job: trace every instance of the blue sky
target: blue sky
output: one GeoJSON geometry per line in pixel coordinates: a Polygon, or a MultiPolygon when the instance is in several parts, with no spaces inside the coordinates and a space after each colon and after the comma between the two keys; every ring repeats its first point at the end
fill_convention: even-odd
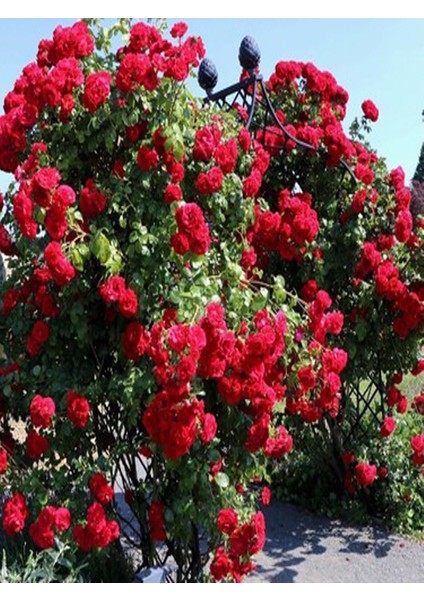
{"type": "MultiPolygon", "coordinates": [[[[219,75],[218,88],[232,83],[239,78],[238,47],[244,35],[251,35],[257,40],[262,52],[261,69],[266,79],[280,59],[310,61],[322,69],[331,71],[339,82],[350,94],[349,109],[345,124],[361,113],[360,105],[364,99],[372,99],[380,110],[380,119],[374,126],[370,140],[381,156],[386,157],[389,167],[404,166],[408,179],[413,176],[421,145],[424,140],[424,128],[421,113],[424,108],[424,19],[184,19],[189,25],[190,33],[202,35],[208,55],[216,64],[219,75]]],[[[75,19],[0,19],[0,99],[11,89],[23,66],[35,58],[38,42],[41,38],[50,37],[57,24],[69,25],[75,19]]],[[[7,179],[0,172],[0,189],[5,187],[7,179]]],[[[191,88],[201,94],[195,83],[191,88]]],[[[171,25],[177,19],[170,19],[171,25]]]]}

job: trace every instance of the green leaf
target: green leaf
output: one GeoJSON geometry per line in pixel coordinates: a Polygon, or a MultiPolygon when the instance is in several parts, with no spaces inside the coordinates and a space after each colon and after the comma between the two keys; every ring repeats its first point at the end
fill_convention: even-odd
{"type": "Polygon", "coordinates": [[[111,257],[112,253],[111,245],[107,237],[103,233],[99,231],[95,235],[90,245],[91,250],[96,257],[102,265],[105,265],[111,257]]]}
{"type": "Polygon", "coordinates": [[[74,267],[79,271],[83,271],[84,267],[84,262],[83,258],[80,253],[79,249],[75,246],[72,250],[71,255],[71,260],[74,267]]]}
{"type": "Polygon", "coordinates": [[[228,475],[222,472],[220,472],[215,476],[215,480],[219,487],[223,488],[223,489],[228,487],[229,483],[229,479],[228,475]]]}

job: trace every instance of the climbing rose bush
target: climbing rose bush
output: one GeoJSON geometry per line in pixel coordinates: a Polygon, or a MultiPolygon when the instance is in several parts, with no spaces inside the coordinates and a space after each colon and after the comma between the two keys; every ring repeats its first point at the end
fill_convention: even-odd
{"type": "MultiPolygon", "coordinates": [[[[5,114],[0,117],[0,167],[15,177],[2,200],[1,251],[9,257],[10,276],[2,287],[1,327],[4,352],[1,368],[0,425],[0,490],[3,495],[2,526],[11,539],[27,535],[35,548],[47,549],[60,539],[83,556],[96,551],[107,557],[111,548],[132,542],[140,549],[140,567],[160,564],[166,550],[177,562],[177,578],[200,578],[203,561],[211,556],[210,578],[239,581],[254,568],[252,557],[264,547],[265,525],[259,502],[269,463],[280,460],[292,450],[293,438],[285,426],[284,409],[289,400],[312,419],[337,413],[341,374],[348,355],[335,342],[343,324],[327,292],[319,290],[310,310],[293,294],[285,304],[282,280],[265,281],[254,268],[257,253],[275,244],[256,197],[271,156],[240,124],[237,115],[200,107],[185,87],[186,78],[206,54],[201,39],[187,35],[184,23],[172,28],[170,35],[152,25],[122,20],[106,31],[93,20],[55,29],[52,39],[41,41],[36,61],[27,66],[4,101],[5,114]],[[137,521],[136,535],[120,516],[116,492],[120,490],[137,521]],[[199,531],[208,535],[208,551],[205,558],[198,549],[199,531]],[[117,52],[111,50],[111,41],[120,33],[125,41],[117,52]],[[303,384],[301,397],[296,384],[298,371],[303,384]],[[232,515],[229,525],[222,515],[232,515]]],[[[320,228],[310,195],[280,187],[280,213],[268,213],[285,232],[280,252],[298,256],[307,251],[320,228]],[[293,225],[293,232],[284,229],[284,220],[293,225]]],[[[262,496],[269,502],[268,487],[262,496]]]]}
{"type": "MultiPolygon", "coordinates": [[[[281,135],[277,128],[269,127],[259,134],[267,151],[278,160],[271,160],[257,193],[267,199],[269,205],[258,208],[250,242],[256,255],[255,266],[262,270],[266,281],[278,276],[307,303],[311,312],[322,290],[329,294],[334,312],[331,318],[332,333],[340,333],[340,345],[348,355],[347,365],[341,375],[342,391],[338,415],[324,416],[325,424],[315,428],[304,427],[300,420],[309,420],[300,407],[288,400],[285,410],[294,416],[290,432],[297,431],[294,441],[302,441],[303,469],[299,469],[299,458],[293,454],[293,473],[304,471],[312,465],[312,485],[324,479],[323,465],[327,465],[329,486],[323,493],[324,508],[330,491],[340,496],[340,483],[348,496],[360,498],[370,511],[398,526],[397,516],[402,515],[403,525],[422,527],[424,505],[421,492],[423,456],[411,451],[412,440],[422,435],[423,427],[419,378],[423,370],[422,352],[424,312],[424,255],[423,251],[424,215],[411,206],[411,193],[401,166],[390,171],[365,138],[371,123],[378,120],[379,110],[370,99],[362,103],[363,117],[354,120],[347,135],[342,126],[349,95],[328,72],[319,71],[312,63],[280,61],[268,81],[268,89],[279,118],[291,134],[317,150],[300,152],[291,139],[281,135]],[[309,217],[307,227],[302,223],[302,236],[309,235],[311,243],[307,249],[289,247],[294,234],[299,235],[295,220],[289,220],[280,188],[281,180],[289,190],[293,186],[305,196],[319,223],[315,234],[314,218],[309,217]],[[255,237],[258,230],[264,230],[261,242],[255,237]],[[346,463],[343,458],[347,453],[353,458],[346,463]],[[405,387],[413,390],[407,398],[405,387]]],[[[299,371],[299,391],[312,376],[307,372],[299,371]]],[[[290,473],[284,470],[283,477],[287,482],[290,473]]]]}
{"type": "MultiPolygon", "coordinates": [[[[298,423],[334,423],[343,408],[343,378],[354,358],[365,371],[373,358],[359,346],[385,348],[387,339],[403,352],[405,367],[414,368],[417,342],[422,330],[423,288],[418,276],[421,261],[422,229],[410,220],[407,188],[400,170],[388,176],[381,160],[362,143],[359,121],[348,138],[341,126],[348,96],[332,77],[310,64],[280,62],[267,84],[281,122],[287,122],[290,133],[318,150],[306,152],[271,126],[256,132],[245,129],[243,108],[227,113],[196,102],[184,83],[206,53],[202,43],[180,23],[167,34],[161,27],[121,20],[108,31],[92,20],[56,29],[51,40],[41,40],[36,61],[27,66],[4,102],[5,113],[0,119],[0,167],[16,178],[2,199],[1,252],[9,256],[10,277],[2,286],[1,327],[4,351],[2,366],[0,488],[4,496],[2,526],[9,537],[28,536],[35,548],[49,548],[58,540],[68,543],[83,559],[97,552],[103,558],[133,542],[140,551],[140,568],[162,563],[166,551],[177,563],[177,579],[198,580],[209,556],[211,580],[239,581],[254,568],[253,558],[263,547],[266,529],[259,499],[269,503],[268,474],[303,442],[292,438],[298,423]],[[137,524],[127,524],[115,491],[121,491],[137,524]],[[342,175],[341,160],[349,164],[356,178],[342,175]],[[121,48],[112,52],[112,39],[122,34],[121,48]],[[199,536],[206,534],[207,552],[200,550],[199,536]]],[[[373,485],[377,469],[364,455],[355,456],[347,468],[353,487],[373,485]]],[[[388,349],[382,358],[385,370],[396,370],[394,354],[388,349]]],[[[374,104],[365,104],[363,127],[376,116],[374,104]]],[[[413,437],[414,456],[420,456],[420,439],[413,437]]]]}

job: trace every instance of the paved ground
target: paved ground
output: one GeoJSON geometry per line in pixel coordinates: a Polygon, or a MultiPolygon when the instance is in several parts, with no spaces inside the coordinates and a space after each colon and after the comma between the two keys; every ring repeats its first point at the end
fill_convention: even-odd
{"type": "Polygon", "coordinates": [[[424,582],[424,545],[400,538],[381,529],[370,527],[357,528],[325,517],[317,516],[288,504],[275,502],[264,510],[267,526],[267,539],[264,549],[257,557],[257,571],[248,578],[245,582],[296,583],[387,583],[424,582]]]}

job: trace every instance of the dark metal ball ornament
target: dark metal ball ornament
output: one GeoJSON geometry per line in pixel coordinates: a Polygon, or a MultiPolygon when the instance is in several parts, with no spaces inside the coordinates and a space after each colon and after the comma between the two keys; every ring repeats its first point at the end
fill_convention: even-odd
{"type": "Polygon", "coordinates": [[[214,63],[210,59],[206,58],[201,61],[198,73],[198,80],[200,87],[206,91],[211,91],[216,86],[218,79],[218,75],[216,67],[214,63]]]}
{"type": "Polygon", "coordinates": [[[261,55],[260,50],[256,42],[253,38],[249,36],[245,36],[242,41],[239,50],[239,61],[241,66],[248,71],[253,70],[258,66],[260,61],[261,55]]]}

